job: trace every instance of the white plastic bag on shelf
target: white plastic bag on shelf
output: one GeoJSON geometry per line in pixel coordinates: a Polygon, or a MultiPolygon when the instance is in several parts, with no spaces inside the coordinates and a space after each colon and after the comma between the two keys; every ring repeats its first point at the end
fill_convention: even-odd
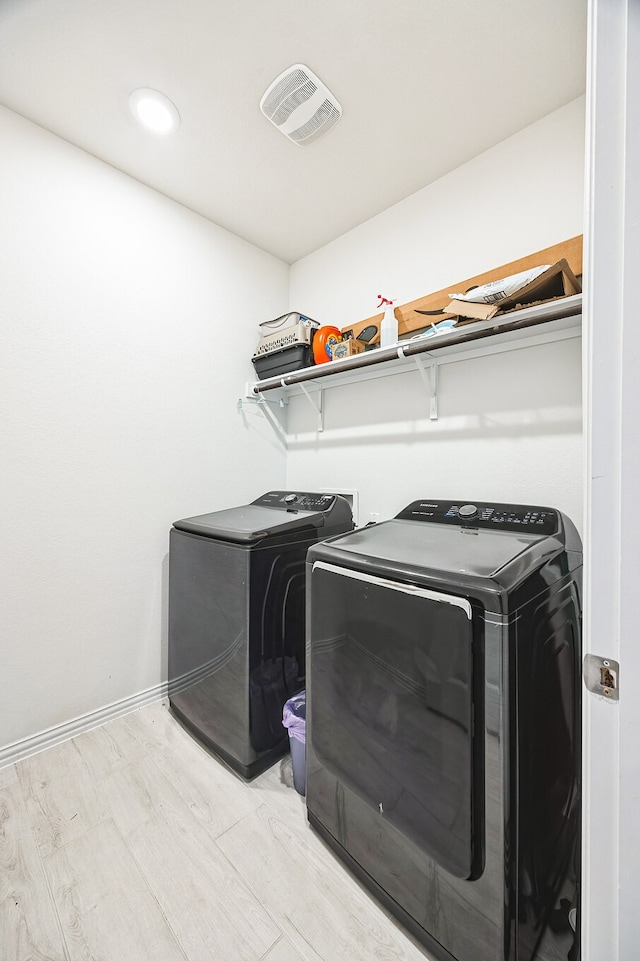
{"type": "Polygon", "coordinates": [[[543,265],[538,267],[523,271],[500,280],[495,281],[473,288],[467,293],[459,293],[449,294],[450,298],[463,301],[478,303],[494,304],[511,297],[519,290],[526,286],[547,270],[551,265],[543,265]]]}

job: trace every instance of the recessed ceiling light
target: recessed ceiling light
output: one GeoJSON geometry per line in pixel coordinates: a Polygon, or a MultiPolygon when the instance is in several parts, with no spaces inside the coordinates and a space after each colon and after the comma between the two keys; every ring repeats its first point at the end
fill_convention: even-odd
{"type": "Polygon", "coordinates": [[[147,88],[140,88],[133,91],[129,98],[129,104],[132,114],[141,125],[151,132],[159,134],[169,134],[178,129],[180,122],[180,117],[177,109],[173,103],[160,92],[147,88]]]}

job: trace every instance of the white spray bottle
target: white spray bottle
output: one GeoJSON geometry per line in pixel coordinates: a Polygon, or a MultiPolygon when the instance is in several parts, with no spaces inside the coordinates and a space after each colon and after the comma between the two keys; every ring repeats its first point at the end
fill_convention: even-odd
{"type": "Polygon", "coordinates": [[[380,346],[383,348],[397,343],[399,335],[398,330],[398,322],[395,316],[393,305],[393,301],[387,299],[378,293],[379,300],[378,307],[384,306],[384,313],[382,322],[380,328],[380,346]]]}

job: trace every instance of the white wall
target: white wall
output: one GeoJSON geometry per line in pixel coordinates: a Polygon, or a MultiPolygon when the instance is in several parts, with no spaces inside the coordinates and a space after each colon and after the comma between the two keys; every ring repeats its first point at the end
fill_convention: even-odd
{"type": "Polygon", "coordinates": [[[285,483],[284,453],[261,417],[237,414],[235,400],[253,374],[249,360],[257,339],[257,323],[287,309],[288,266],[8,111],[0,107],[0,338],[0,419],[2,534],[0,545],[1,662],[0,747],[156,686],[166,675],[166,563],[169,527],[175,518],[247,501],[262,490],[285,483]]]}
{"type": "MultiPolygon", "coordinates": [[[[287,485],[296,488],[357,488],[360,492],[360,523],[374,514],[388,517],[414,498],[429,496],[534,502],[560,507],[580,526],[582,517],[581,341],[574,340],[453,364],[441,369],[438,422],[429,421],[427,397],[417,372],[326,390],[325,432],[315,434],[316,417],[305,397],[292,397],[289,412],[290,445],[287,462],[287,485]]],[[[305,311],[321,322],[344,326],[375,314],[378,292],[403,303],[582,233],[583,212],[584,98],[580,98],[292,266],[289,308],[305,311]]]]}

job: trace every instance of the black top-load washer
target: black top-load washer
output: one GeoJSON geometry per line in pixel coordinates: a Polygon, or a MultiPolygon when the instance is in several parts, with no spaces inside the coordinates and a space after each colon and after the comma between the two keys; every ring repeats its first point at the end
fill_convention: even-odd
{"type": "Polygon", "coordinates": [[[446,961],[575,961],[579,956],[581,569],[581,543],[573,523],[556,509],[521,505],[418,500],[394,518],[311,547],[307,559],[308,651],[307,704],[307,802],[309,822],[334,848],[342,859],[437,957],[446,961]]]}
{"type": "Polygon", "coordinates": [[[326,537],[353,529],[350,504],[340,495],[271,490],[247,505],[175,521],[170,534],[169,571],[169,700],[174,714],[206,745],[246,779],[257,775],[285,751],[289,740],[281,722],[284,702],[305,686],[305,560],[308,547],[326,537]]]}

